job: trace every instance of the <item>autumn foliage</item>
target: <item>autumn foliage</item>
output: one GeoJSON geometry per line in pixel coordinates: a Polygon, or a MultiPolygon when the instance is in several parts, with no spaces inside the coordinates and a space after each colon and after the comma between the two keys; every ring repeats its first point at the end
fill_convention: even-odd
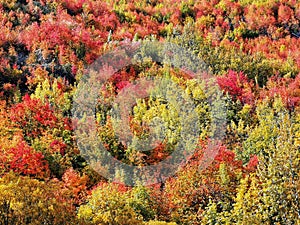
{"type": "MultiPolygon", "coordinates": [[[[300,2],[295,0],[194,0],[137,0],[118,1],[78,0],[0,0],[0,224],[10,225],[31,224],[91,224],[123,225],[142,224],[146,225],[207,224],[300,224],[300,172],[299,168],[300,120],[300,2]],[[72,120],[74,98],[81,87],[80,82],[86,79],[87,68],[99,58],[119,48],[124,49],[129,46],[136,48],[142,43],[171,43],[170,52],[160,55],[154,51],[163,51],[158,45],[149,49],[142,49],[134,63],[117,70],[99,89],[80,99],[84,103],[95,93],[98,97],[94,111],[96,135],[110,155],[123,163],[138,167],[156,165],[170,157],[180,142],[182,133],[185,129],[198,127],[194,153],[187,158],[187,163],[181,162],[178,171],[160,182],[147,186],[137,182],[133,187],[121,183],[127,179],[121,171],[114,171],[118,176],[118,182],[112,182],[98,173],[84,156],[80,144],[94,144],[88,134],[79,142],[74,130],[87,116],[82,114],[81,121],[72,120]],[[204,62],[207,72],[201,82],[196,81],[195,76],[188,68],[164,63],[162,59],[169,57],[176,45],[204,62]],[[189,99],[193,104],[198,124],[183,123],[181,117],[188,118],[185,112],[178,112],[177,90],[182,90],[184,102],[189,99]],[[139,89],[136,85],[138,81],[151,78],[171,80],[174,85],[171,91],[167,85],[150,93],[146,87],[139,89]],[[118,98],[129,90],[132,98],[138,96],[119,118],[113,112],[116,102],[120,104],[130,100],[118,98]],[[150,131],[164,137],[154,139],[150,149],[144,150],[150,131]],[[211,104],[212,93],[216,88],[224,105],[211,104]],[[225,131],[223,135],[213,146],[213,132],[225,131]],[[219,120],[225,120],[222,126],[212,119],[211,113],[214,109],[219,120]],[[213,87],[205,87],[206,76],[214,78],[213,87]],[[157,120],[161,126],[151,127],[157,120]],[[222,105],[226,108],[224,115],[220,109],[222,105]],[[123,124],[128,125],[128,130],[122,128],[123,124]]],[[[124,63],[124,59],[110,57],[112,63],[104,68],[105,75],[124,63]]],[[[178,65],[189,65],[194,62],[175,54],[178,65]]],[[[180,152],[186,155],[187,148],[180,146],[180,152]]],[[[82,89],[90,90],[90,84],[82,89]]]]}

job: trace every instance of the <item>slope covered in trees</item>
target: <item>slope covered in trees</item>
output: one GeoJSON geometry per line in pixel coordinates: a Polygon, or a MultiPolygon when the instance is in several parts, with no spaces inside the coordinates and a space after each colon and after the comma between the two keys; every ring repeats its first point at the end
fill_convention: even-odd
{"type": "MultiPolygon", "coordinates": [[[[127,224],[170,225],[181,224],[300,224],[300,26],[300,2],[295,0],[184,0],[114,0],[0,0],[0,224],[127,224]],[[170,43],[181,48],[203,60],[211,77],[215,78],[215,86],[222,91],[222,99],[226,109],[224,116],[224,135],[221,141],[213,145],[210,136],[212,122],[209,89],[194,80],[190,72],[147,58],[119,69],[101,87],[95,107],[96,135],[110,154],[121,162],[138,167],[153,165],[168,158],[180,140],[180,132],[188,126],[179,122],[182,115],[173,107],[177,103],[153,95],[137,98],[126,115],[126,124],[134,135],[140,138],[149,137],[149,124],[158,118],[164,123],[166,135],[147,152],[134,142],[128,144],[121,130],[117,131],[118,122],[111,112],[119,96],[130,90],[143,96],[141,90],[130,89],[135,81],[152,77],[171,80],[189,99],[194,105],[201,129],[197,134],[197,146],[188,163],[162,183],[144,185],[137,183],[133,187],[124,185],[125,178],[119,170],[119,181],[112,182],[97,171],[82,154],[80,144],[74,130],[78,121],[73,120],[74,99],[89,66],[104,55],[124,46],[155,42],[170,43]],[[205,165],[205,157],[212,159],[205,165]]],[[[152,54],[153,49],[144,49],[141,54],[152,54]]],[[[157,90],[156,95],[173,91],[161,88],[165,91],[157,90]]],[[[91,140],[84,136],[80,140],[86,143],[91,140]]],[[[123,63],[115,60],[116,66],[123,63]]],[[[81,100],[89,100],[84,95],[81,100]]]]}

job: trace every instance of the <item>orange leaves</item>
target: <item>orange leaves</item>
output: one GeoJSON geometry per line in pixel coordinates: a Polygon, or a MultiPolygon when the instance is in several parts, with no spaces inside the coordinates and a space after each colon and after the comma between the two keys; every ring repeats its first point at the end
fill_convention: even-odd
{"type": "Polygon", "coordinates": [[[279,22],[283,22],[285,23],[289,21],[293,18],[294,12],[289,6],[283,5],[281,4],[278,9],[278,20],[279,22]]]}
{"type": "Polygon", "coordinates": [[[287,108],[292,109],[298,106],[299,106],[300,100],[300,74],[298,74],[295,79],[289,78],[285,78],[273,77],[267,82],[266,87],[265,89],[261,91],[261,98],[269,97],[269,98],[273,99],[276,97],[280,97],[287,108]]]}
{"type": "Polygon", "coordinates": [[[275,20],[274,14],[271,8],[267,6],[263,5],[261,6],[257,6],[253,4],[248,7],[245,14],[245,17],[250,29],[261,30],[265,29],[270,26],[275,24],[276,22],[276,18],[275,20]]]}
{"type": "Polygon", "coordinates": [[[167,158],[170,153],[166,149],[166,143],[156,143],[155,145],[156,147],[152,150],[150,155],[148,156],[143,155],[143,156],[148,164],[154,164],[160,162],[166,158],[167,158]]]}
{"type": "Polygon", "coordinates": [[[80,176],[78,172],[77,172],[72,168],[67,169],[62,177],[62,182],[63,180],[64,184],[65,191],[69,191],[71,195],[71,196],[75,201],[78,204],[83,202],[87,194],[87,186],[88,178],[86,175],[80,176]]]}

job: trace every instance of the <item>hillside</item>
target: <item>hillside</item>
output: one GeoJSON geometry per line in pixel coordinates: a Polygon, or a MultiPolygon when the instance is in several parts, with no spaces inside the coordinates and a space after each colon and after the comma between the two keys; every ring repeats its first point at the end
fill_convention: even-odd
{"type": "Polygon", "coordinates": [[[300,2],[296,0],[137,0],[36,0],[0,0],[0,225],[34,224],[133,225],[194,224],[278,224],[289,225],[300,224],[300,2]]]}

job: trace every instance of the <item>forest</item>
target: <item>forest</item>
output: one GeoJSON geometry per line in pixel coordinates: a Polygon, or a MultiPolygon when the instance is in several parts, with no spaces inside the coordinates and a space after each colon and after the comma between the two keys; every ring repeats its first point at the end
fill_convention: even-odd
{"type": "Polygon", "coordinates": [[[300,1],[296,0],[52,0],[0,0],[0,225],[218,225],[222,224],[259,225],[296,225],[300,223],[300,1]]]}

